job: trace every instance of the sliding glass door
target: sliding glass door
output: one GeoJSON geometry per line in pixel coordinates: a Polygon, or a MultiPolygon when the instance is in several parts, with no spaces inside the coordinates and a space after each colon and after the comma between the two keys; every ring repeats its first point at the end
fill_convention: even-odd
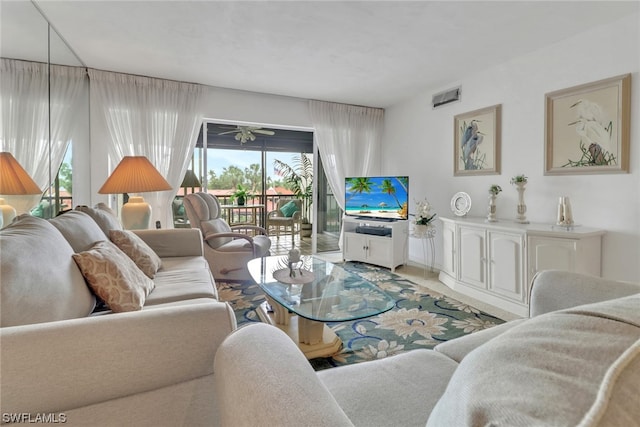
{"type": "Polygon", "coordinates": [[[286,240],[279,238],[276,244],[282,246],[282,250],[293,245],[308,253],[338,250],[339,220],[341,215],[336,212],[337,205],[332,196],[320,167],[319,179],[313,175],[315,157],[313,150],[313,133],[309,132],[207,122],[203,126],[194,154],[193,168],[197,176],[201,177],[203,189],[217,196],[223,205],[234,205],[238,202],[232,197],[239,187],[248,189],[251,195],[246,205],[260,205],[255,210],[248,209],[244,217],[240,207],[232,207],[240,212],[237,217],[229,217],[231,221],[253,222],[252,213],[261,216],[254,221],[265,228],[269,226],[267,219],[268,212],[275,210],[279,200],[294,199],[303,199],[303,231],[295,233],[286,240]],[[318,184],[324,187],[315,191],[323,199],[317,203],[311,196],[311,190],[318,184]],[[317,231],[315,238],[306,230],[314,221],[317,231]]]}

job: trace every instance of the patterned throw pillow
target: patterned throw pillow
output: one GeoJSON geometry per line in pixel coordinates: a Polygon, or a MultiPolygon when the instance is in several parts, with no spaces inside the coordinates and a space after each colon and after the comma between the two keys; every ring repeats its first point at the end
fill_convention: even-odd
{"type": "Polygon", "coordinates": [[[138,236],[133,232],[126,230],[110,230],[109,237],[112,242],[130,258],[145,275],[152,279],[155,277],[155,273],[159,270],[162,264],[161,260],[157,254],[138,236]]]}
{"type": "Polygon", "coordinates": [[[142,309],[146,297],[154,288],[154,282],[142,273],[132,260],[112,243],[108,241],[99,241],[90,250],[72,255],[92,290],[106,303],[113,312],[137,311],[142,309]]]}
{"type": "Polygon", "coordinates": [[[292,201],[291,201],[283,205],[280,209],[281,211],[285,217],[292,217],[294,213],[298,211],[299,210],[296,204],[292,201]]]}

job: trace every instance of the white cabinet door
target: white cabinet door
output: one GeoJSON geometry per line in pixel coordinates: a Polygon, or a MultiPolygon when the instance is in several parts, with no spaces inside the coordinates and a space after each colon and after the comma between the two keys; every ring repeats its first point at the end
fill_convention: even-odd
{"type": "Polygon", "coordinates": [[[362,234],[352,233],[345,233],[344,246],[344,254],[343,258],[348,260],[365,261],[366,255],[366,249],[367,241],[366,236],[362,234]]]}
{"type": "Polygon", "coordinates": [[[455,248],[456,248],[455,241],[455,224],[443,221],[443,271],[452,277],[456,278],[456,255],[455,248]]]}
{"type": "Polygon", "coordinates": [[[486,248],[485,231],[481,229],[459,226],[460,238],[459,280],[473,286],[481,288],[486,288],[486,257],[485,252],[486,248]]]}
{"type": "Polygon", "coordinates": [[[390,238],[380,237],[374,237],[370,236],[367,240],[366,249],[367,247],[367,253],[366,257],[368,263],[379,265],[387,265],[391,263],[392,253],[392,242],[390,238]]]}
{"type": "Polygon", "coordinates": [[[529,272],[529,281],[539,271],[551,269],[556,269],[570,271],[576,271],[577,240],[570,239],[536,236],[530,236],[528,240],[529,244],[528,252],[529,272]]]}
{"type": "Polygon", "coordinates": [[[524,257],[523,253],[524,241],[524,236],[521,234],[515,234],[491,231],[488,235],[489,249],[489,290],[497,294],[518,302],[524,302],[526,297],[526,289],[523,285],[523,265],[524,257]]]}

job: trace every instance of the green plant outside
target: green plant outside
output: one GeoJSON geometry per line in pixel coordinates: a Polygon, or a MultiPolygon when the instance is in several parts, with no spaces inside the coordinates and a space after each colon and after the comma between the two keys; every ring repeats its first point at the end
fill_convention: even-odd
{"type": "Polygon", "coordinates": [[[295,197],[302,201],[302,219],[303,223],[309,223],[310,211],[312,203],[313,189],[313,165],[311,159],[302,152],[299,156],[294,158],[292,166],[277,159],[274,160],[274,168],[283,178],[285,183],[289,186],[295,197]]]}

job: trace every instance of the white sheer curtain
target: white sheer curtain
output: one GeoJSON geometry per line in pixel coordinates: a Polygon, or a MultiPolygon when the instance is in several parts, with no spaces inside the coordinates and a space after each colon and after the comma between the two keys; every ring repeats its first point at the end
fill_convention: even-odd
{"type": "Polygon", "coordinates": [[[159,219],[164,227],[172,227],[173,222],[171,204],[178,190],[195,145],[200,125],[203,119],[202,102],[206,87],[199,85],[89,69],[91,96],[92,126],[94,120],[100,120],[109,133],[109,143],[108,150],[112,170],[125,155],[145,155],[175,190],[169,191],[146,193],[142,195],[152,207],[152,224],[159,219]]]}
{"type": "MultiPolygon", "coordinates": [[[[67,148],[77,124],[77,109],[82,107],[81,98],[86,81],[86,68],[59,66],[36,62],[24,61],[2,58],[0,73],[0,90],[1,110],[0,129],[0,151],[10,151],[43,191],[52,183],[62,162],[67,148]],[[49,82],[52,88],[49,94],[49,82]]],[[[13,206],[19,214],[27,212],[40,202],[41,194],[32,196],[5,196],[7,203],[13,206]]]]}
{"type": "Polygon", "coordinates": [[[309,105],[312,123],[315,130],[314,135],[327,179],[339,206],[344,210],[345,187],[344,189],[345,178],[349,176],[365,176],[380,173],[380,151],[384,120],[384,109],[364,107],[310,100],[309,105]]]}
{"type": "Polygon", "coordinates": [[[315,130],[314,135],[329,184],[340,207],[344,210],[344,198],[345,194],[344,181],[346,176],[364,176],[380,173],[380,151],[383,128],[384,113],[383,109],[356,106],[312,100],[309,103],[312,123],[315,130]]]}

